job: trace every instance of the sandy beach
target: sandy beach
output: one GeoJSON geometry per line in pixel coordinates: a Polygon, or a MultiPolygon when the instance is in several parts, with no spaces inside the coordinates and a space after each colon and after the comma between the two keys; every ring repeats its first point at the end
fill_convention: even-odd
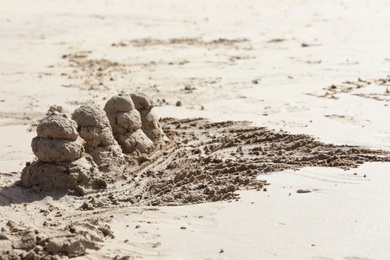
{"type": "Polygon", "coordinates": [[[390,124],[388,120],[390,99],[390,71],[389,2],[296,0],[268,1],[132,1],[116,0],[77,1],[14,1],[4,0],[0,5],[0,259],[335,259],[354,260],[390,258],[390,206],[388,202],[390,177],[390,124]],[[72,184],[55,185],[50,176],[33,184],[33,166],[44,167],[49,160],[60,171],[69,171],[68,164],[54,158],[54,152],[38,151],[39,145],[44,142],[59,146],[55,137],[41,129],[55,122],[44,119],[56,110],[73,133],[67,132],[65,144],[77,148],[71,159],[81,172],[88,168],[87,177],[72,184]],[[119,136],[146,132],[144,122],[136,129],[123,129],[115,125],[122,112],[144,118],[150,110],[159,119],[160,139],[155,142],[151,152],[146,144],[133,152],[119,136]],[[85,123],[80,107],[90,107],[108,117],[94,123],[109,136],[103,149],[120,149],[112,158],[114,163],[99,164],[96,160],[95,144],[85,143],[78,148],[93,127],[85,123]],[[108,105],[113,97],[128,97],[133,105],[127,110],[116,110],[108,105]],[[131,93],[143,93],[153,100],[154,108],[139,108],[131,93]]]}

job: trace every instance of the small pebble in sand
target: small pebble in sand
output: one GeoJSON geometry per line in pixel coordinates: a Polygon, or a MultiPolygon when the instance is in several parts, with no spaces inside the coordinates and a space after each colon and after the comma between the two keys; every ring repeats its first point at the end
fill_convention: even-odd
{"type": "Polygon", "coordinates": [[[182,102],[180,100],[176,102],[176,106],[178,107],[182,106],[182,102]]]}
{"type": "Polygon", "coordinates": [[[310,193],[313,191],[310,189],[299,189],[298,188],[297,193],[310,193]]]}

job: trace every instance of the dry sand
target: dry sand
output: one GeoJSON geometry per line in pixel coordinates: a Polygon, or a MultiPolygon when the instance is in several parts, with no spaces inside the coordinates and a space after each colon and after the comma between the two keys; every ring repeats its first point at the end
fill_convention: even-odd
{"type": "Polygon", "coordinates": [[[388,12],[390,8],[388,1],[309,1],[285,0],[272,3],[268,1],[205,1],[189,2],[169,0],[159,3],[155,1],[31,1],[0,2],[0,207],[0,255],[4,258],[48,258],[111,259],[389,259],[390,208],[388,204],[390,176],[390,125],[388,120],[390,95],[390,45],[388,12]],[[143,92],[155,101],[154,114],[162,118],[160,122],[169,141],[149,154],[134,153],[124,157],[128,160],[121,170],[104,171],[103,177],[106,188],[87,192],[83,197],[63,192],[39,192],[18,186],[25,163],[35,161],[31,145],[39,121],[51,110],[71,115],[80,105],[93,105],[101,108],[114,94],[143,92]]]}

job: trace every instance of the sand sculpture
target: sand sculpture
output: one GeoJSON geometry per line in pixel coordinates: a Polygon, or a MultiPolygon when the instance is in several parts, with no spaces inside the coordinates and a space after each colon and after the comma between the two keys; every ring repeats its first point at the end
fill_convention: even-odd
{"type": "Polygon", "coordinates": [[[115,96],[108,100],[103,110],[95,105],[84,105],[75,110],[70,120],[65,114],[51,110],[49,115],[39,122],[37,129],[37,136],[32,141],[32,149],[38,160],[24,167],[21,177],[21,186],[39,191],[65,191],[72,190],[82,195],[89,189],[99,189],[107,186],[106,181],[110,180],[110,175],[105,176],[102,172],[109,172],[115,174],[121,167],[126,165],[125,158],[122,152],[129,153],[136,151],[143,153],[149,153],[159,144],[164,143],[167,139],[160,126],[157,116],[152,112],[153,104],[152,100],[144,94],[136,94],[128,95],[124,94],[115,96]]]}
{"type": "Polygon", "coordinates": [[[151,110],[154,106],[154,102],[150,98],[144,94],[140,93],[132,93],[131,97],[134,103],[135,107],[139,112],[141,116],[142,126],[142,130],[147,136],[151,140],[156,144],[161,143],[168,141],[168,139],[162,130],[157,115],[151,110]]]}
{"type": "Polygon", "coordinates": [[[65,114],[55,112],[40,121],[37,127],[37,137],[33,138],[32,143],[32,149],[38,160],[25,167],[22,172],[21,179],[21,185],[26,188],[31,188],[48,191],[73,190],[84,194],[83,187],[88,188],[97,188],[101,186],[95,174],[99,172],[97,165],[93,162],[92,158],[84,153],[84,142],[80,137],[77,131],[77,126],[75,122],[67,118],[65,114]]]}
{"type": "Polygon", "coordinates": [[[80,136],[85,142],[85,147],[86,153],[90,154],[95,162],[99,167],[100,170],[109,171],[119,167],[123,165],[124,159],[121,148],[114,138],[110,124],[105,112],[96,105],[84,105],[75,110],[71,117],[77,123],[78,127],[77,129],[80,136]]]}
{"type": "Polygon", "coordinates": [[[152,151],[154,147],[154,144],[142,130],[142,123],[141,116],[134,103],[130,95],[123,94],[121,95],[117,95],[108,100],[104,108],[112,128],[113,133],[115,138],[121,146],[123,151],[126,153],[131,153],[135,151],[138,151],[142,153],[148,153],[152,151]]]}

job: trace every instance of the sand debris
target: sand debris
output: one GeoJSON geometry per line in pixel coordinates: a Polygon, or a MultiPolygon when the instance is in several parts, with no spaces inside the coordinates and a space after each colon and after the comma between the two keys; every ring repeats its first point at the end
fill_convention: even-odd
{"type": "Polygon", "coordinates": [[[86,219],[76,222],[69,221],[68,224],[56,229],[46,229],[44,233],[32,227],[27,226],[20,222],[16,222],[9,220],[3,228],[2,226],[3,237],[0,241],[0,259],[61,259],[65,256],[72,258],[85,255],[87,249],[96,250],[100,248],[102,243],[106,237],[111,237],[113,236],[109,226],[99,219],[95,220],[86,219]]]}

